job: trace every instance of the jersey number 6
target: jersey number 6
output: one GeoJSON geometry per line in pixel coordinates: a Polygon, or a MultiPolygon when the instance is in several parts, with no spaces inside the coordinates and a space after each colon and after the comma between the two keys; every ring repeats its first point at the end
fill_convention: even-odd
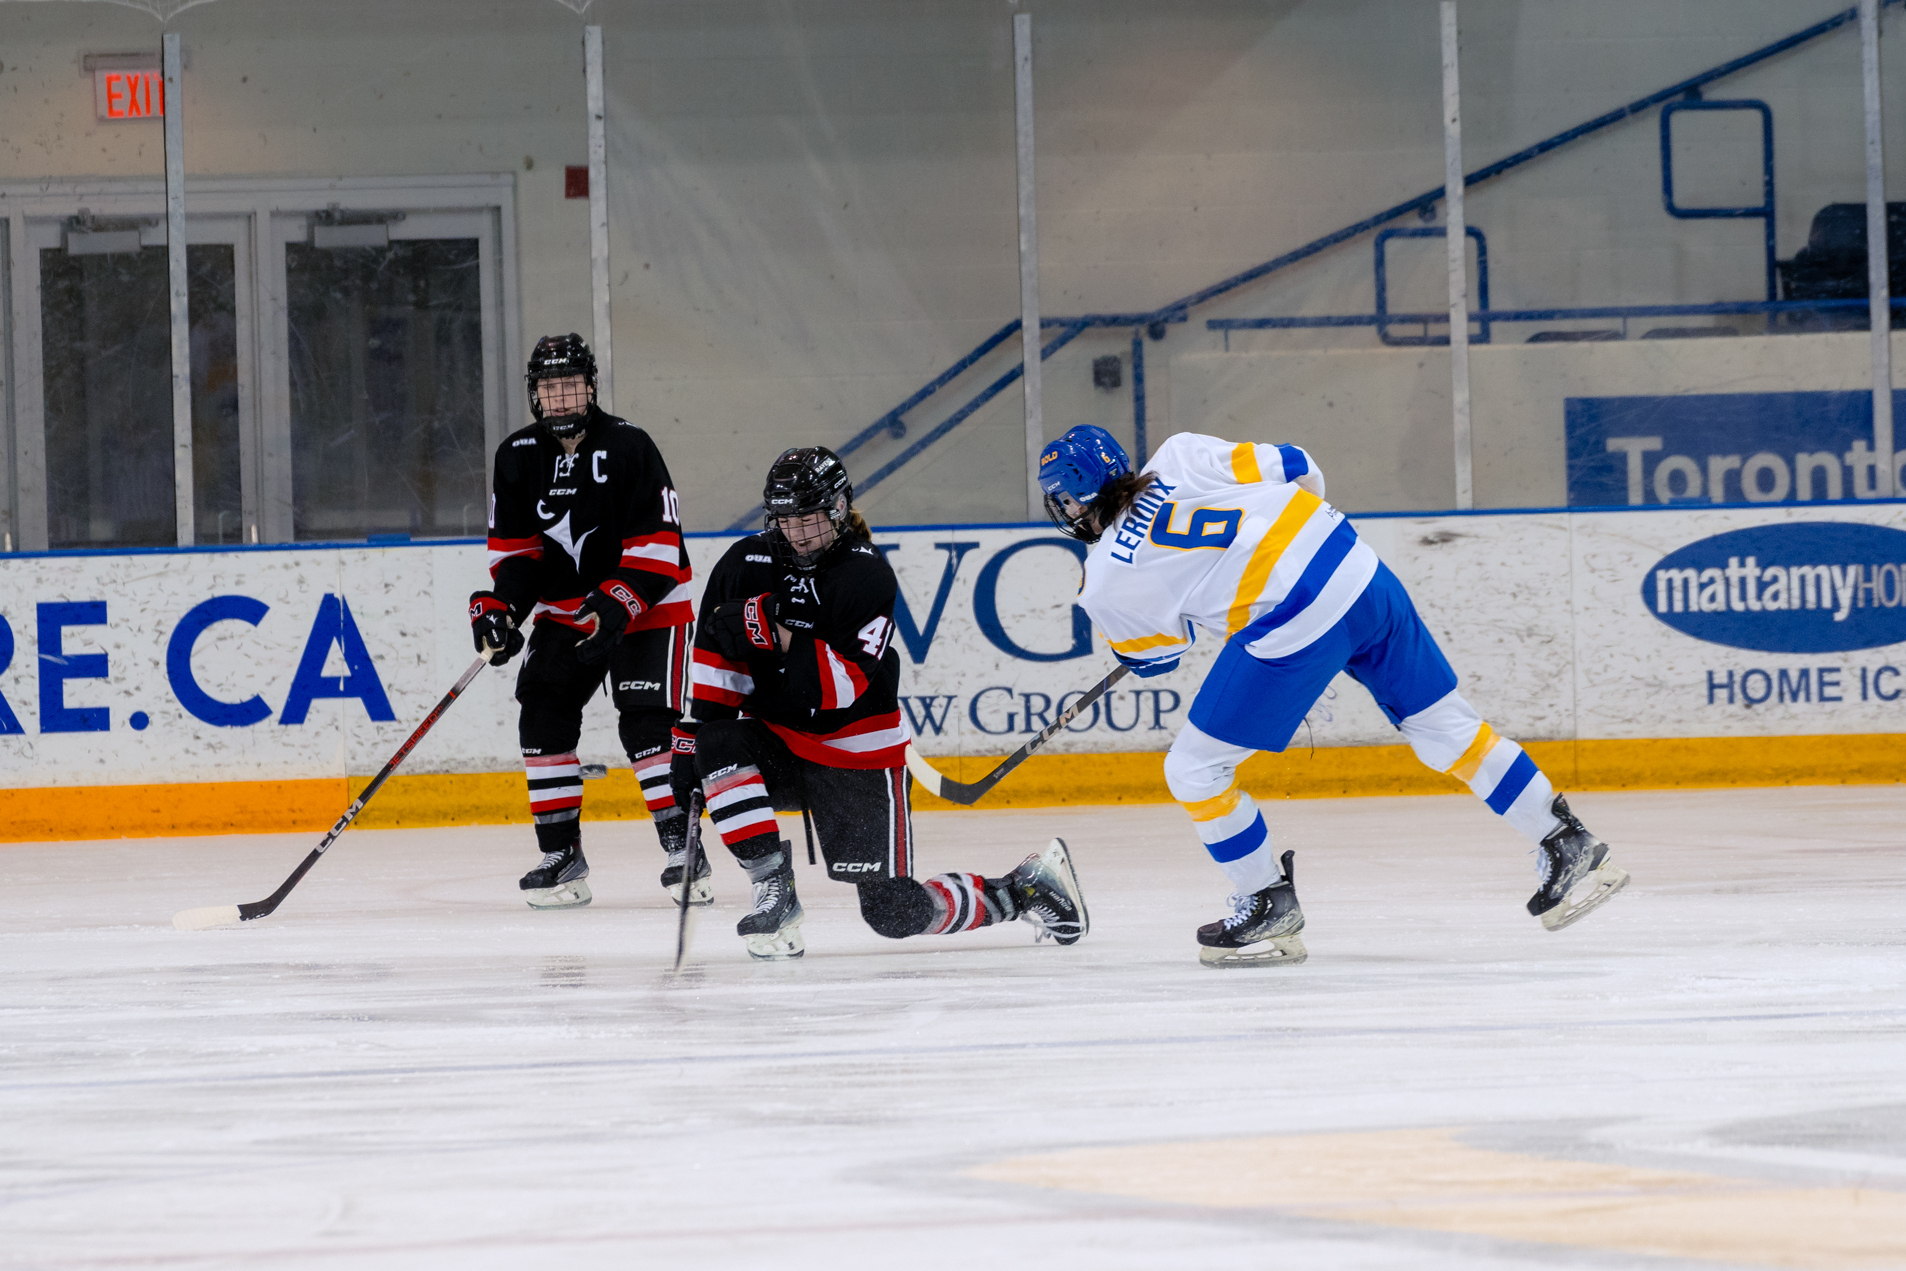
{"type": "Polygon", "coordinates": [[[1176,503],[1166,503],[1158,511],[1152,523],[1149,536],[1153,544],[1174,549],[1228,548],[1236,538],[1242,516],[1242,509],[1195,509],[1191,515],[1187,528],[1183,532],[1171,530],[1171,525],[1176,509],[1176,503]]]}

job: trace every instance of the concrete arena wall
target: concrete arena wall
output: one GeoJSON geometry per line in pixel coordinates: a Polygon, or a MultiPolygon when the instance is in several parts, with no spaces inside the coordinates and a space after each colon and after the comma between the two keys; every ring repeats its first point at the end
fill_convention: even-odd
{"type": "MultiPolygon", "coordinates": [[[[190,176],[392,176],[510,172],[516,181],[523,335],[590,328],[586,202],[563,199],[563,165],[585,161],[580,26],[600,22],[607,38],[618,404],[657,434],[681,485],[690,525],[714,530],[746,511],[769,458],[790,442],[842,442],[1018,312],[1008,7],[978,1],[700,4],[596,0],[582,16],[550,0],[216,0],[173,18],[193,61],[185,84],[190,176]]],[[[1037,12],[1042,297],[1049,312],[1144,310],[1441,183],[1435,8],[1413,0],[1040,1],[1037,12]]],[[[1470,221],[1489,233],[1497,305],[1699,301],[1761,294],[1756,226],[1664,216],[1651,116],[1471,193],[1470,221]]],[[[1480,160],[1501,154],[1826,17],[1844,0],[1713,0],[1709,3],[1465,0],[1465,147],[1480,160]]],[[[0,3],[0,96],[7,113],[0,182],[159,176],[159,126],[97,123],[82,55],[152,47],[161,29],[141,12],[110,4],[0,3]]],[[[1717,86],[1716,94],[1765,99],[1777,114],[1780,252],[1792,254],[1818,205],[1862,196],[1856,40],[1844,30],[1717,86]]],[[[1019,403],[1009,392],[868,501],[883,524],[1004,520],[1023,515],[1019,403]]],[[[1394,473],[1448,468],[1433,354],[1401,413],[1367,412],[1398,462],[1345,502],[1353,510],[1447,505],[1394,473]]],[[[1287,361],[1227,364],[1276,385],[1320,371],[1322,398],[1358,400],[1364,375],[1399,358],[1364,331],[1239,337],[1236,347],[1287,361]],[[1371,360],[1302,362],[1306,349],[1364,348],[1371,360]]],[[[1372,297],[1368,240],[1357,240],[1197,315],[1367,311],[1372,297]]],[[[1128,330],[1084,336],[1048,365],[1045,414],[1051,432],[1088,421],[1131,435],[1130,396],[1091,387],[1090,358],[1129,352],[1128,330]]],[[[1219,339],[1191,322],[1151,347],[1152,435],[1200,427],[1219,339]]],[[[1477,474],[1486,503],[1537,506],[1555,419],[1491,402],[1486,356],[1478,356],[1477,410],[1500,409],[1513,470],[1477,474]]],[[[1690,205],[1737,202],[1753,160],[1726,131],[1697,138],[1679,187],[1690,205]]],[[[1442,285],[1432,242],[1416,258],[1396,247],[1392,304],[1436,309],[1442,285]]],[[[1551,361],[1599,379],[1604,349],[1556,350],[1551,361]]],[[[1906,108],[1906,59],[1886,59],[1889,114],[1906,108]]],[[[1234,434],[1279,440],[1280,413],[1261,409],[1234,434]]],[[[1650,356],[1699,367],[1709,355],[1679,342],[1650,356]]],[[[905,443],[881,441],[854,460],[864,475],[905,443]]],[[[1291,402],[1289,427],[1308,430],[1308,406],[1291,402]]]]}
{"type": "MultiPolygon", "coordinates": [[[[1565,788],[1897,780],[1906,754],[1905,502],[1852,507],[1368,517],[1358,529],[1407,584],[1472,700],[1499,731],[1522,740],[1565,788]],[[1824,608],[1761,611],[1734,573],[1747,564],[1829,568],[1824,608]],[[1686,566],[1697,580],[1679,612],[1666,607],[1659,576],[1686,566]]],[[[480,544],[0,557],[0,838],[18,840],[325,827],[472,659],[462,597],[484,574],[480,544]]],[[[968,779],[1025,739],[1111,664],[1102,644],[1070,602],[1077,568],[1073,546],[1042,526],[881,530],[906,602],[899,633],[904,704],[923,754],[968,779]]],[[[1157,758],[1181,724],[1216,648],[1206,639],[1174,674],[1121,686],[1002,788],[993,803],[1165,800],[1157,758]]],[[[524,819],[510,674],[485,672],[418,749],[363,819],[368,826],[524,819]]],[[[1455,781],[1417,766],[1366,692],[1341,676],[1317,703],[1291,752],[1253,761],[1246,784],[1273,796],[1456,791],[1455,781]]],[[[625,766],[586,799],[590,817],[640,815],[640,799],[625,766]]],[[[586,713],[583,760],[622,765],[610,708],[599,700],[586,713]]],[[[691,552],[703,572],[730,540],[697,536],[691,552]]]]}

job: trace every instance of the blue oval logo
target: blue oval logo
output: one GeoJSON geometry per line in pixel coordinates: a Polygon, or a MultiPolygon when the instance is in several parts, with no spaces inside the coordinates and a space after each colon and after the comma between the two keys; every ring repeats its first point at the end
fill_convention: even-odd
{"type": "Polygon", "coordinates": [[[1736,648],[1782,653],[1818,653],[1868,649],[1906,640],[1906,532],[1882,526],[1841,522],[1800,522],[1729,531],[1687,545],[1666,556],[1642,579],[1643,604],[1663,623],[1697,639],[1736,648]]]}

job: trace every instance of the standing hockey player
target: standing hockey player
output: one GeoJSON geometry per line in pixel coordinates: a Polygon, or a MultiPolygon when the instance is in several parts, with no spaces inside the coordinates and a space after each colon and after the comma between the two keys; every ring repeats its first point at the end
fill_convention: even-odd
{"type": "MultiPolygon", "coordinates": [[[[496,452],[488,543],[493,590],[475,592],[469,605],[476,647],[501,666],[525,646],[520,626],[536,618],[517,684],[519,734],[541,862],[519,881],[528,904],[539,909],[588,905],[588,866],[580,843],[581,772],[576,752],[584,706],[608,676],[622,741],[673,869],[662,882],[678,886],[687,825],[669,787],[669,735],[682,706],[692,634],[688,559],[682,540],[677,495],[660,453],[645,431],[600,409],[595,400],[596,367],[592,352],[578,334],[539,339],[529,361],[526,379],[534,423],[507,438],[496,452]]],[[[696,903],[710,899],[704,884],[696,903]]]]}
{"type": "Polygon", "coordinates": [[[774,810],[808,807],[829,877],[857,886],[862,916],[876,933],[893,938],[968,930],[1021,918],[1065,946],[1087,934],[1088,916],[1066,848],[1060,840],[1000,878],[953,872],[915,881],[906,748],[909,736],[898,705],[899,654],[891,645],[897,582],[852,502],[848,473],[834,453],[818,447],[786,450],[771,466],[764,491],[767,530],[733,544],[708,577],[694,652],[692,714],[675,731],[676,802],[684,806],[699,781],[713,826],[753,882],[753,908],[736,926],[752,957],[767,960],[801,957],[805,948],[791,853],[780,837],[774,810]]]}
{"type": "Polygon", "coordinates": [[[1330,680],[1342,670],[1362,684],[1426,765],[1460,778],[1499,815],[1537,846],[1540,886],[1526,907],[1550,931],[1566,926],[1611,897],[1628,879],[1518,744],[1497,734],[1457,692],[1457,678],[1399,581],[1324,497],[1324,477],[1301,447],[1230,442],[1194,434],[1172,435],[1138,475],[1117,442],[1100,428],[1075,427],[1043,451],[1039,476],[1049,516],[1064,533],[1091,544],[1079,600],[1121,661],[1145,677],[1171,671],[1202,629],[1226,641],[1164,763],[1167,783],[1234,889],[1232,916],[1197,930],[1202,962],[1213,967],[1303,962],[1303,917],[1293,888],[1290,851],[1276,859],[1262,815],[1235,782],[1236,766],[1257,750],[1281,752],[1330,680]]]}

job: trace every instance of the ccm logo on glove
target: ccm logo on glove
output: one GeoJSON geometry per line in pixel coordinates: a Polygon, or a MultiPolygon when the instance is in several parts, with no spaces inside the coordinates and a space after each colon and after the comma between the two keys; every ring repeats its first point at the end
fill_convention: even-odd
{"type": "Polygon", "coordinates": [[[743,619],[747,640],[756,648],[766,651],[773,651],[777,646],[772,628],[774,623],[774,597],[770,594],[765,593],[746,600],[743,607],[743,619]]]}
{"type": "Polygon", "coordinates": [[[644,604],[628,585],[620,581],[611,580],[600,589],[618,603],[626,610],[631,621],[643,612],[644,604]]]}

